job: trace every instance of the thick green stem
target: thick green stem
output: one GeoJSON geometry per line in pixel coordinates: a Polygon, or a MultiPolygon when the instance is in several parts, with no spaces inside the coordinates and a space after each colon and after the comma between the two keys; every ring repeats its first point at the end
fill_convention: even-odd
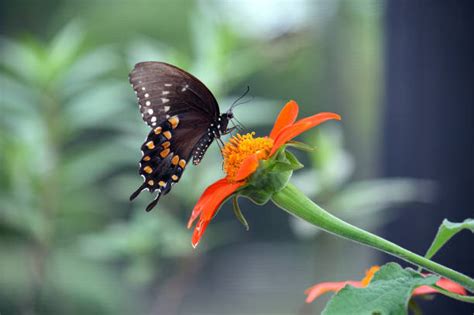
{"type": "Polygon", "coordinates": [[[352,225],[332,215],[317,205],[309,199],[290,182],[286,187],[273,195],[272,200],[275,204],[287,212],[300,218],[326,231],[359,243],[370,246],[404,260],[415,265],[420,266],[435,273],[460,284],[470,291],[474,293],[474,279],[416,254],[380,237],[352,225]]]}

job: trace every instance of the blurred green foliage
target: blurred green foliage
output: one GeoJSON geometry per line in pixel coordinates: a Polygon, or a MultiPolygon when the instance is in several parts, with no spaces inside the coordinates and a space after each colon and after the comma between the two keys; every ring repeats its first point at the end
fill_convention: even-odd
{"type": "MultiPolygon", "coordinates": [[[[301,104],[302,116],[321,111],[340,112],[344,118],[342,126],[323,126],[305,139],[318,148],[313,153],[300,156],[307,166],[292,178],[311,195],[342,216],[377,226],[382,222],[376,212],[397,202],[426,201],[427,183],[408,180],[359,180],[373,177],[376,157],[378,100],[380,70],[379,7],[378,1],[325,1],[314,3],[310,1],[283,1],[277,5],[247,1],[199,1],[156,2],[140,0],[113,4],[108,1],[47,1],[37,4],[21,1],[11,8],[7,24],[11,33],[0,38],[0,314],[161,314],[186,313],[184,294],[192,287],[202,262],[215,249],[240,239],[244,232],[235,220],[217,219],[198,251],[191,251],[190,232],[185,229],[186,218],[203,189],[222,174],[220,153],[212,147],[199,167],[190,167],[171,193],[161,200],[157,211],[147,214],[143,210],[150,197],[145,194],[138,202],[128,203],[128,195],[142,182],[137,173],[138,150],[148,129],[141,121],[127,75],[135,62],[147,60],[161,60],[183,67],[204,81],[217,97],[224,111],[250,84],[253,101],[237,108],[235,113],[248,129],[266,135],[280,107],[291,97],[301,104]],[[14,24],[21,14],[28,14],[23,25],[14,24]]],[[[257,297],[264,313],[278,314],[282,306],[299,305],[303,300],[300,293],[285,294],[286,299],[257,297]]],[[[314,231],[292,220],[294,234],[318,242],[314,231]]],[[[269,227],[261,226],[260,233],[264,234],[269,227]]],[[[196,284],[198,293],[205,288],[196,284]]],[[[209,307],[204,301],[199,307],[209,307]]]]}

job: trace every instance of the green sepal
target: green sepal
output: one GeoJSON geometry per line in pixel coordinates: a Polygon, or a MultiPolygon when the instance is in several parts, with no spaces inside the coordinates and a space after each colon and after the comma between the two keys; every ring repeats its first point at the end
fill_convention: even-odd
{"type": "Polygon", "coordinates": [[[304,166],[303,164],[299,162],[299,161],[294,154],[290,152],[283,149],[277,153],[276,159],[269,163],[268,168],[273,172],[279,172],[292,171],[303,168],[304,166]]]}
{"type": "Polygon", "coordinates": [[[238,195],[234,195],[232,199],[232,201],[234,213],[238,220],[239,220],[248,232],[249,229],[249,225],[242,212],[241,211],[241,210],[238,203],[238,195]]]}
{"type": "Polygon", "coordinates": [[[304,166],[296,157],[294,154],[288,151],[284,151],[287,159],[291,165],[292,166],[292,170],[297,170],[303,168],[304,166]]]}
{"type": "Polygon", "coordinates": [[[292,153],[285,151],[285,147],[283,145],[270,159],[260,161],[259,167],[257,169],[248,180],[246,185],[239,192],[239,194],[248,198],[258,205],[262,205],[269,201],[274,194],[284,188],[289,181],[294,170],[302,168],[303,166],[292,153]]]}
{"type": "Polygon", "coordinates": [[[313,146],[303,143],[304,142],[294,141],[293,140],[288,142],[287,141],[286,145],[302,151],[309,152],[311,152],[315,150],[316,148],[313,146]]]}

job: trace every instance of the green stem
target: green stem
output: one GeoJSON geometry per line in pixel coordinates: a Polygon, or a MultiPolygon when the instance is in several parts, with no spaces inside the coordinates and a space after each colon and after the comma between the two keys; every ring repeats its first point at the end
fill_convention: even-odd
{"type": "Polygon", "coordinates": [[[435,289],[440,293],[449,297],[460,301],[474,304],[474,296],[469,296],[453,293],[438,286],[435,286],[435,289]]]}
{"type": "Polygon", "coordinates": [[[474,293],[474,279],[423,257],[382,238],[352,225],[332,215],[314,203],[293,185],[290,182],[286,187],[273,195],[272,200],[275,204],[287,212],[304,220],[328,232],[377,249],[385,252],[415,265],[420,266],[435,273],[460,284],[470,291],[474,293]]]}

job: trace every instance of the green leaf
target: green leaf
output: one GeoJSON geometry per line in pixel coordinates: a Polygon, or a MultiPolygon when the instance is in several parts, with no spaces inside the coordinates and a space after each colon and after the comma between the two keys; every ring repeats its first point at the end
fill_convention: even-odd
{"type": "Polygon", "coordinates": [[[425,255],[425,257],[429,259],[435,255],[442,246],[447,242],[456,234],[465,229],[467,229],[474,233],[474,219],[467,219],[460,223],[449,222],[446,218],[440,226],[436,235],[430,247],[425,255]]]}
{"type": "Polygon", "coordinates": [[[392,314],[407,314],[407,307],[413,291],[416,288],[423,285],[434,285],[440,277],[434,276],[425,277],[410,268],[402,269],[401,266],[395,263],[387,263],[377,272],[368,286],[364,288],[358,288],[348,285],[336,294],[329,302],[323,312],[324,315],[343,314],[349,314],[356,315],[360,314],[368,315],[375,314],[379,315],[392,314]]]}

